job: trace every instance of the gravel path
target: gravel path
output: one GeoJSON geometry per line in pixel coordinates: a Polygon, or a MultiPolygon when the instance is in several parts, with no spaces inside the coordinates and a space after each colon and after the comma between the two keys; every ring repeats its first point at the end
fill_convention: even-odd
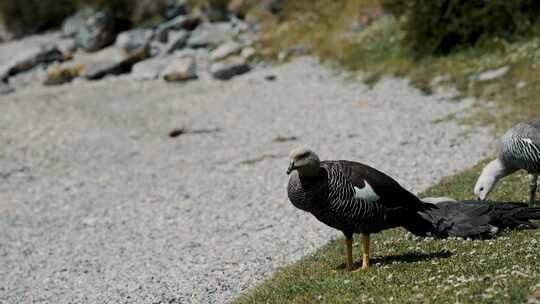
{"type": "Polygon", "coordinates": [[[445,118],[453,114],[459,115],[470,110],[471,101],[450,101],[438,96],[423,96],[401,80],[385,79],[371,90],[305,57],[281,66],[261,68],[228,82],[203,80],[177,85],[155,82],[134,82],[122,77],[96,82],[70,84],[59,87],[26,89],[0,98],[0,303],[178,303],[218,303],[227,302],[280,267],[306,255],[338,234],[292,206],[286,199],[287,151],[299,145],[312,147],[323,158],[359,160],[389,173],[412,191],[421,191],[441,178],[471,165],[490,153],[494,141],[486,130],[471,130],[445,118]],[[182,127],[192,131],[172,139],[168,135],[171,130],[182,127]],[[282,141],[279,137],[297,137],[297,141],[282,141]],[[274,82],[264,78],[275,74],[274,82]]]}

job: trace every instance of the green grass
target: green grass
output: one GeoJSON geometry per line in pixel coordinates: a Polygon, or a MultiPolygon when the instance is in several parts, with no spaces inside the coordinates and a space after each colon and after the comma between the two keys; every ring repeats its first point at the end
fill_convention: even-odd
{"type": "MultiPolygon", "coordinates": [[[[311,255],[292,265],[278,270],[275,274],[258,286],[238,298],[234,303],[440,303],[523,303],[540,285],[540,230],[504,231],[498,238],[487,240],[438,240],[414,237],[402,229],[392,229],[371,236],[371,267],[366,271],[361,270],[351,273],[344,271],[344,239],[334,240],[311,255]]],[[[472,187],[484,162],[474,168],[444,180],[424,193],[425,196],[449,196],[461,199],[472,198],[472,187]]],[[[500,201],[522,201],[526,199],[527,179],[524,174],[516,174],[501,180],[490,198],[500,201]]],[[[353,250],[357,268],[361,255],[361,250],[359,245],[353,250]]]]}

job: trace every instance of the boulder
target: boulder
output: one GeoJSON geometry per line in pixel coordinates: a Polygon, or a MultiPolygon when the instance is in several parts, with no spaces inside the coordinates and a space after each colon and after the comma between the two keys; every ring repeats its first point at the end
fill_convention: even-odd
{"type": "Polygon", "coordinates": [[[47,76],[43,84],[46,85],[60,85],[71,81],[79,76],[84,68],[84,65],[80,64],[76,64],[70,63],[72,64],[59,64],[50,66],[47,70],[47,76]]]}
{"type": "Polygon", "coordinates": [[[85,58],[79,61],[75,60],[75,62],[82,65],[80,76],[90,80],[100,79],[107,75],[116,75],[129,72],[134,64],[148,57],[147,49],[141,48],[133,52],[126,52],[126,49],[113,46],[104,49],[85,58]]]}
{"type": "Polygon", "coordinates": [[[215,49],[210,53],[210,58],[214,61],[218,61],[227,57],[231,55],[234,55],[239,53],[242,51],[243,45],[237,42],[233,41],[227,41],[215,49]]]}
{"type": "Polygon", "coordinates": [[[187,0],[179,0],[165,7],[164,11],[163,16],[166,20],[170,20],[180,15],[186,15],[187,13],[187,0]]]}
{"type": "Polygon", "coordinates": [[[232,31],[232,27],[230,23],[222,22],[218,23],[204,23],[199,26],[192,32],[190,37],[187,42],[187,46],[194,48],[207,47],[212,48],[226,41],[231,39],[233,35],[232,31]]]}
{"type": "Polygon", "coordinates": [[[77,30],[74,36],[76,47],[81,48],[86,51],[91,52],[95,52],[112,43],[115,37],[114,28],[114,18],[108,11],[102,10],[86,18],[83,26],[77,30]]]}
{"type": "Polygon", "coordinates": [[[239,75],[249,71],[250,67],[244,58],[240,56],[234,56],[222,61],[216,62],[211,65],[210,70],[212,76],[218,79],[223,80],[227,80],[237,75],[239,75]]]}
{"type": "Polygon", "coordinates": [[[92,8],[85,8],[70,16],[64,20],[62,27],[62,37],[75,37],[78,31],[85,27],[86,20],[96,14],[96,10],[92,8]]]}
{"type": "Polygon", "coordinates": [[[46,65],[56,61],[63,61],[66,59],[63,53],[54,45],[44,45],[32,48],[31,48],[20,54],[15,56],[15,58],[7,62],[7,63],[0,67],[0,80],[4,81],[8,78],[22,72],[32,69],[38,65],[46,65]]]}
{"type": "Polygon", "coordinates": [[[156,29],[156,36],[158,40],[164,43],[167,41],[167,35],[170,30],[179,30],[183,29],[188,30],[193,30],[200,22],[199,17],[195,16],[185,16],[181,15],[174,18],[170,20],[160,24],[156,29]]]}
{"type": "Polygon", "coordinates": [[[171,61],[163,70],[160,75],[164,80],[169,82],[176,81],[185,81],[197,78],[196,67],[196,60],[192,57],[184,57],[182,58],[177,58],[171,61]]]}
{"type": "Polygon", "coordinates": [[[189,32],[185,30],[181,30],[179,31],[170,31],[168,34],[168,40],[165,46],[165,53],[171,54],[172,53],[177,50],[179,50],[185,47],[188,39],[189,37],[189,32]]]}
{"type": "Polygon", "coordinates": [[[172,60],[171,57],[156,57],[136,63],[133,67],[130,75],[132,79],[137,80],[150,80],[157,79],[162,72],[172,60]]]}
{"type": "Polygon", "coordinates": [[[252,47],[247,47],[242,50],[240,55],[245,59],[248,60],[252,59],[255,55],[256,54],[256,50],[252,47]]]}
{"type": "Polygon", "coordinates": [[[120,33],[116,38],[115,42],[115,46],[122,48],[124,48],[127,52],[131,52],[136,50],[140,48],[146,48],[149,44],[154,35],[154,31],[150,29],[144,29],[140,28],[138,29],[134,29],[120,33]]]}

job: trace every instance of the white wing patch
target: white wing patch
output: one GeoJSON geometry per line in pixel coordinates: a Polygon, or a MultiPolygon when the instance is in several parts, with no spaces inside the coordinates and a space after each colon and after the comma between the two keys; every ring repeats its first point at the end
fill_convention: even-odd
{"type": "Polygon", "coordinates": [[[361,189],[355,186],[354,188],[355,192],[355,198],[364,200],[370,202],[375,202],[379,200],[380,198],[375,192],[371,186],[368,182],[364,180],[365,186],[361,189]]]}

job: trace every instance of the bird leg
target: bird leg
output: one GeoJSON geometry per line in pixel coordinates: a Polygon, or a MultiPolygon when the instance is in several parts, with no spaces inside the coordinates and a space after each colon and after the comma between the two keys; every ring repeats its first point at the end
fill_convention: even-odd
{"type": "Polygon", "coordinates": [[[369,251],[370,235],[368,234],[362,234],[363,253],[362,268],[363,269],[367,269],[369,265],[369,251]]]}
{"type": "Polygon", "coordinates": [[[535,202],[535,198],[537,186],[538,174],[530,174],[528,175],[529,179],[529,207],[530,207],[534,206],[535,202]]]}
{"type": "Polygon", "coordinates": [[[353,267],[352,248],[352,242],[353,240],[352,235],[348,236],[347,234],[346,237],[345,241],[346,245],[346,270],[349,271],[353,271],[353,267]]]}

